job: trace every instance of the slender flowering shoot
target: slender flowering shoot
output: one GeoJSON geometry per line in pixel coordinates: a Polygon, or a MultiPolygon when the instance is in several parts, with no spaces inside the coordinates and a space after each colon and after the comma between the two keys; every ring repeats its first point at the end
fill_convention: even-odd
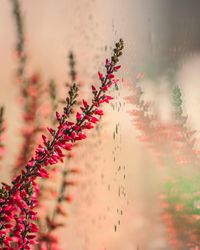
{"type": "Polygon", "coordinates": [[[74,82],[76,82],[77,78],[77,73],[75,67],[76,61],[75,63],[74,53],[71,51],[69,54],[69,62],[70,70],[69,74],[71,79],[72,84],[74,82]]]}
{"type": "MultiPolygon", "coordinates": [[[[80,172],[78,168],[69,168],[69,164],[74,155],[70,151],[66,154],[64,166],[58,168],[61,170],[61,179],[59,185],[59,190],[57,191],[53,188],[44,188],[44,193],[48,192],[51,197],[53,196],[56,201],[52,211],[47,211],[46,219],[38,218],[39,231],[38,232],[38,242],[39,240],[38,248],[41,249],[45,248],[51,249],[55,249],[59,242],[54,240],[58,237],[55,234],[56,229],[61,227],[65,225],[65,223],[59,223],[59,217],[63,216],[63,221],[65,218],[67,213],[66,212],[63,205],[67,203],[71,203],[72,199],[69,193],[70,187],[75,186],[76,182],[71,180],[71,176],[80,172]]],[[[70,51],[69,58],[69,65],[70,69],[69,73],[70,81],[72,83],[67,83],[66,86],[67,88],[72,89],[73,85],[77,80],[77,73],[75,69],[75,63],[74,54],[70,51]]],[[[51,82],[50,89],[50,94],[52,102],[52,114],[57,108],[57,99],[56,86],[54,82],[51,82]]],[[[80,102],[80,98],[76,100],[73,106],[74,108],[71,112],[70,117],[74,112],[75,107],[79,108],[80,102]]],[[[51,171],[50,180],[51,182],[51,177],[55,177],[54,171],[51,171]]],[[[55,124],[56,120],[52,118],[52,124],[55,124]]],[[[43,202],[43,198],[40,202],[40,206],[43,202]]],[[[80,83],[76,85],[80,88],[80,83]]],[[[60,103],[64,103],[63,99],[60,103]]]]}
{"type": "Polygon", "coordinates": [[[36,143],[38,135],[38,133],[42,131],[41,122],[39,118],[38,112],[41,106],[41,98],[40,98],[43,92],[42,88],[41,79],[39,75],[40,74],[34,74],[27,80],[29,81],[29,85],[26,90],[26,96],[24,104],[24,108],[23,117],[24,124],[21,130],[22,139],[22,144],[18,155],[17,160],[13,169],[13,175],[16,176],[20,171],[26,163],[29,158],[33,152],[34,147],[36,143]],[[39,98],[37,97],[40,96],[39,98]]]}
{"type": "MultiPolygon", "coordinates": [[[[76,182],[72,180],[71,179],[72,175],[79,174],[80,170],[76,168],[72,168],[66,169],[67,168],[66,164],[62,171],[61,181],[59,185],[59,190],[56,194],[54,198],[56,202],[51,213],[48,210],[48,213],[45,218],[45,222],[40,224],[40,229],[38,233],[38,243],[39,241],[38,248],[41,249],[55,249],[57,248],[59,244],[58,240],[54,240],[58,238],[56,232],[57,229],[65,226],[65,222],[67,215],[66,208],[65,210],[64,204],[70,203],[73,201],[73,197],[69,194],[69,188],[75,186],[76,182]],[[59,218],[62,218],[62,222],[60,222],[59,218]]],[[[69,162],[70,157],[74,157],[73,156],[70,152],[67,157],[67,159],[66,163],[70,163],[69,162]]]]}
{"type": "Polygon", "coordinates": [[[174,150],[176,153],[175,164],[177,167],[176,172],[171,173],[171,176],[167,178],[164,184],[165,189],[165,193],[162,197],[163,211],[162,217],[167,227],[170,242],[174,250],[175,249],[199,249],[200,246],[199,241],[199,202],[199,194],[200,188],[199,181],[199,158],[195,146],[196,141],[194,136],[196,132],[189,128],[187,122],[187,116],[183,114],[183,103],[181,89],[177,85],[173,88],[172,97],[173,99],[175,124],[177,128],[177,132],[173,138],[175,146],[174,150]]]}
{"type": "Polygon", "coordinates": [[[163,167],[169,152],[168,148],[170,148],[170,137],[174,132],[173,126],[170,124],[165,124],[160,121],[158,115],[152,112],[152,107],[150,102],[146,102],[143,97],[143,90],[139,84],[139,80],[143,77],[143,73],[139,73],[136,78],[135,83],[131,83],[131,89],[133,93],[132,96],[128,96],[126,99],[128,102],[134,105],[134,109],[128,112],[132,118],[133,116],[133,125],[140,131],[140,135],[138,137],[139,140],[147,145],[153,154],[158,165],[159,166],[163,167]]]}
{"type": "Polygon", "coordinates": [[[2,160],[2,157],[3,159],[5,149],[3,137],[4,137],[5,129],[4,113],[4,108],[2,105],[0,108],[0,160],[2,160]]]}
{"type": "Polygon", "coordinates": [[[164,186],[166,191],[162,197],[162,203],[161,203],[163,210],[162,217],[167,227],[169,241],[173,249],[179,250],[184,249],[199,249],[200,245],[200,237],[199,232],[200,220],[199,222],[200,214],[200,205],[199,192],[200,188],[199,179],[199,173],[194,176],[184,176],[179,174],[167,179],[164,186]]]}
{"type": "Polygon", "coordinates": [[[62,162],[65,156],[63,150],[70,151],[75,142],[86,138],[85,130],[92,128],[92,124],[98,123],[98,118],[102,113],[100,108],[102,103],[109,103],[113,98],[105,93],[111,86],[116,84],[114,73],[119,69],[117,64],[124,48],[123,40],[121,38],[114,48],[112,56],[110,60],[106,60],[106,71],[105,75],[99,78],[101,83],[99,88],[92,86],[92,90],[93,96],[91,104],[84,100],[79,112],[76,115],[76,121],[72,122],[67,119],[77,96],[77,87],[75,84],[69,93],[69,97],[66,98],[66,105],[62,113],[57,112],[56,117],[58,124],[57,129],[48,128],[49,133],[49,137],[42,136],[43,143],[36,148],[35,154],[28,162],[21,174],[13,179],[11,185],[3,184],[0,190],[0,245],[2,249],[17,249],[22,250],[27,249],[31,249],[31,245],[37,244],[35,239],[38,228],[34,222],[37,218],[37,215],[35,211],[39,189],[37,183],[37,178],[48,178],[48,166],[62,162]]]}
{"type": "Polygon", "coordinates": [[[169,242],[173,249],[199,249],[199,235],[198,231],[199,225],[199,185],[197,180],[199,179],[198,168],[190,170],[192,166],[197,166],[199,161],[194,146],[195,140],[193,136],[196,132],[187,127],[187,116],[183,116],[182,101],[182,95],[179,87],[177,85],[173,90],[174,121],[168,124],[164,124],[155,117],[154,119],[150,119],[149,106],[142,98],[142,89],[135,85],[134,96],[128,98],[128,101],[136,105],[137,109],[132,110],[130,113],[134,118],[133,122],[142,133],[143,134],[139,138],[149,145],[159,160],[159,164],[168,168],[167,171],[167,175],[164,179],[164,192],[160,196],[160,203],[162,210],[161,217],[167,228],[169,242]],[[172,164],[173,169],[170,168],[172,164]]]}
{"type": "Polygon", "coordinates": [[[20,78],[24,76],[27,57],[27,56],[25,52],[25,42],[24,29],[24,25],[23,21],[21,8],[20,4],[18,0],[10,0],[13,8],[13,14],[16,26],[17,41],[16,46],[16,53],[18,60],[19,63],[18,64],[17,76],[20,78]]]}
{"type": "Polygon", "coordinates": [[[177,85],[173,88],[172,99],[174,107],[174,115],[178,133],[177,134],[174,138],[175,143],[176,141],[177,153],[177,161],[178,165],[180,163],[185,165],[190,164],[198,166],[197,167],[198,169],[199,163],[199,159],[198,152],[195,148],[195,146],[196,140],[194,136],[196,133],[196,131],[189,128],[187,124],[188,117],[187,115],[183,115],[183,110],[182,103],[183,103],[181,91],[180,87],[177,85]]]}
{"type": "Polygon", "coordinates": [[[41,132],[40,122],[42,116],[38,117],[38,111],[41,105],[41,101],[43,92],[40,75],[36,73],[29,75],[27,73],[27,59],[25,42],[24,27],[23,16],[21,6],[19,0],[10,0],[13,8],[13,14],[16,27],[16,34],[17,38],[16,47],[16,51],[18,62],[16,73],[17,77],[17,82],[19,83],[20,93],[20,97],[19,98],[22,105],[23,112],[22,116],[23,120],[23,126],[21,130],[22,140],[22,144],[18,155],[17,160],[14,165],[13,172],[13,176],[17,175],[26,163],[29,158],[33,152],[33,149],[36,145],[37,138],[38,132],[41,132]]]}
{"type": "Polygon", "coordinates": [[[56,120],[54,116],[55,113],[58,107],[57,93],[57,89],[56,84],[54,80],[51,80],[49,83],[49,93],[51,104],[51,121],[54,126],[56,124],[56,120]]]}

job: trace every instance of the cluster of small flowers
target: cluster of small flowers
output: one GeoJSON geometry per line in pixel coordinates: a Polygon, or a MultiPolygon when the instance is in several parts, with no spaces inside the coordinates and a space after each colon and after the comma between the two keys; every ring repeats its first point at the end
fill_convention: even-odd
{"type": "Polygon", "coordinates": [[[48,176],[47,166],[62,162],[65,156],[63,150],[71,150],[74,143],[86,138],[85,130],[93,128],[93,125],[98,122],[97,116],[103,115],[103,110],[99,107],[103,103],[109,103],[113,98],[105,93],[113,85],[117,84],[118,80],[115,80],[114,73],[119,70],[120,66],[116,65],[119,60],[118,58],[122,55],[123,46],[123,40],[122,39],[116,44],[111,60],[107,59],[105,64],[106,72],[105,77],[102,73],[98,73],[101,84],[98,90],[96,87],[92,86],[92,93],[93,95],[92,104],[90,104],[85,100],[82,101],[81,111],[76,113],[76,121],[72,122],[68,121],[68,116],[74,103],[76,102],[77,92],[78,90],[76,85],[74,84],[69,92],[69,97],[66,98],[66,105],[62,114],[56,111],[56,117],[58,124],[58,129],[48,128],[49,138],[44,135],[42,137],[43,143],[36,148],[35,155],[28,162],[21,174],[14,178],[11,185],[4,184],[0,190],[0,242],[2,249],[6,249],[11,250],[16,248],[20,250],[30,249],[32,244],[36,244],[35,235],[38,229],[36,225],[33,221],[37,219],[36,211],[34,211],[37,204],[37,198],[39,190],[36,181],[38,177],[47,178],[48,176]]]}

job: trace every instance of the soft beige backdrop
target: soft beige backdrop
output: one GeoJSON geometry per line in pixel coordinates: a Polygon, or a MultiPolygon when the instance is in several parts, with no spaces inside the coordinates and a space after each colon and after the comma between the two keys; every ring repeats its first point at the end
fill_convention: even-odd
{"type": "MultiPolygon", "coordinates": [[[[105,45],[109,49],[118,38],[122,37],[125,41],[125,49],[122,63],[124,71],[119,78],[126,76],[131,77],[137,72],[145,70],[153,72],[154,77],[145,79],[142,83],[145,90],[145,98],[155,102],[162,119],[170,119],[170,103],[169,84],[164,76],[171,64],[171,46],[169,36],[168,17],[166,1],[130,0],[31,0],[20,1],[24,12],[25,31],[29,58],[29,71],[41,71],[44,81],[54,78],[60,85],[60,92],[63,92],[63,82],[65,82],[68,70],[66,57],[69,50],[73,50],[77,58],[77,66],[80,78],[87,82],[86,89],[92,81],[96,80],[96,71],[102,64],[109,52],[105,52],[105,45]],[[163,62],[163,58],[169,58],[168,62],[163,62]]],[[[63,249],[80,250],[130,250],[139,249],[154,250],[169,249],[166,243],[165,232],[158,215],[159,210],[157,195],[159,191],[159,176],[153,165],[154,161],[145,146],[137,141],[138,132],[131,123],[127,112],[131,107],[125,103],[120,110],[108,108],[105,117],[102,122],[101,134],[96,137],[102,142],[97,145],[94,139],[88,141],[86,146],[80,150],[81,161],[78,156],[74,163],[84,170],[80,178],[80,185],[74,189],[75,200],[72,206],[67,208],[69,215],[66,228],[59,231],[63,249]],[[113,132],[119,122],[119,133],[113,141],[113,132]],[[125,195],[121,197],[118,196],[119,188],[124,190],[125,195]],[[118,172],[119,164],[122,170],[118,172]]],[[[18,145],[20,141],[19,130],[21,124],[20,107],[17,103],[18,89],[14,82],[14,75],[16,64],[13,52],[15,44],[15,25],[12,17],[11,4],[8,0],[0,0],[0,104],[5,105],[8,132],[6,136],[7,154],[2,165],[1,178],[4,182],[9,180],[9,172],[18,151],[18,145]]],[[[179,78],[185,92],[186,104],[186,110],[189,114],[191,123],[197,130],[199,125],[198,110],[200,77],[197,70],[200,65],[198,54],[187,60],[188,54],[183,54],[177,61],[184,57],[184,65],[179,72],[179,78]]],[[[120,87],[121,94],[116,93],[116,101],[115,105],[119,106],[119,102],[124,103],[124,96],[130,94],[125,87],[120,87]]]]}

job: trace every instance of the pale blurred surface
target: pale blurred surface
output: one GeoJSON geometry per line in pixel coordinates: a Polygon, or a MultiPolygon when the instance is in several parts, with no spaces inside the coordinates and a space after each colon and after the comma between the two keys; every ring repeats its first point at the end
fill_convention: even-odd
{"type": "MultiPolygon", "coordinates": [[[[24,17],[27,50],[29,55],[28,68],[29,72],[40,71],[45,82],[54,77],[60,87],[60,94],[64,92],[64,83],[68,76],[67,55],[69,51],[73,50],[77,59],[77,67],[79,78],[85,82],[86,91],[92,82],[97,80],[96,73],[102,66],[105,57],[109,56],[110,46],[121,37],[125,40],[125,49],[121,64],[123,68],[120,78],[133,78],[137,72],[143,71],[146,77],[141,82],[144,92],[144,98],[155,103],[155,110],[160,114],[161,120],[170,121],[171,117],[170,88],[172,83],[168,77],[168,73],[172,71],[183,91],[184,99],[184,111],[189,115],[189,124],[195,129],[200,129],[200,123],[198,114],[200,105],[200,80],[199,69],[200,65],[199,48],[199,16],[196,12],[199,8],[199,1],[181,1],[131,0],[62,0],[58,1],[48,0],[21,1],[24,17]]],[[[80,185],[74,188],[74,203],[67,208],[69,216],[66,221],[67,227],[59,231],[63,249],[80,250],[169,250],[166,234],[166,230],[159,216],[160,211],[158,196],[160,189],[162,173],[154,166],[155,162],[146,145],[137,140],[138,131],[131,123],[131,119],[127,112],[133,107],[124,102],[124,97],[131,94],[123,84],[115,95],[114,108],[108,108],[101,122],[100,133],[96,137],[83,144],[74,163],[82,169],[82,174],[80,178],[80,185]],[[114,140],[113,133],[118,123],[119,131],[114,140]]],[[[7,0],[0,0],[0,104],[5,105],[7,125],[6,146],[7,153],[1,170],[1,178],[4,182],[9,180],[9,172],[17,154],[20,141],[20,135],[19,131],[21,124],[20,107],[18,103],[19,91],[14,79],[17,60],[14,55],[15,39],[15,24],[12,16],[11,3],[7,0]]]]}

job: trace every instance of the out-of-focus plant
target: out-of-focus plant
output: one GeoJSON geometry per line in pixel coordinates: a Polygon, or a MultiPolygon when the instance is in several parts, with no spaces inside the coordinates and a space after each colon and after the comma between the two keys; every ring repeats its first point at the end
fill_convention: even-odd
{"type": "Polygon", "coordinates": [[[164,211],[162,217],[167,226],[169,238],[171,244],[173,248],[177,250],[188,249],[200,249],[200,230],[199,232],[200,224],[200,201],[199,194],[200,192],[199,175],[193,176],[184,176],[176,175],[170,177],[165,184],[165,192],[162,196],[162,204],[164,211]]]}
{"type": "Polygon", "coordinates": [[[38,111],[41,105],[41,99],[43,92],[40,75],[38,73],[34,73],[29,76],[27,73],[27,54],[25,46],[25,42],[24,27],[23,16],[20,3],[18,0],[11,0],[12,5],[13,9],[13,14],[16,27],[16,34],[17,38],[16,47],[16,52],[18,61],[17,72],[17,81],[19,85],[20,91],[20,101],[22,105],[23,111],[22,115],[23,121],[23,126],[21,130],[22,138],[22,142],[16,162],[14,166],[13,173],[14,177],[18,173],[25,164],[33,152],[33,148],[35,147],[37,140],[37,136],[38,132],[41,132],[40,118],[38,114],[38,111]]]}
{"type": "Polygon", "coordinates": [[[162,123],[157,115],[152,112],[151,102],[146,102],[143,97],[143,91],[139,83],[144,76],[142,73],[139,73],[136,78],[135,82],[128,83],[128,85],[132,94],[125,99],[134,106],[129,113],[133,119],[133,124],[140,132],[138,139],[146,144],[152,152],[159,166],[164,166],[167,156],[168,149],[170,144],[170,139],[174,131],[174,127],[172,124],[168,124],[162,123]]]}
{"type": "Polygon", "coordinates": [[[175,163],[178,168],[171,172],[164,185],[165,187],[165,193],[161,196],[163,208],[163,218],[168,230],[170,242],[174,250],[175,249],[200,249],[200,243],[199,221],[200,217],[200,202],[199,195],[200,191],[198,167],[199,163],[198,151],[195,148],[195,144],[196,140],[194,136],[196,132],[190,129],[187,123],[187,116],[183,116],[183,110],[182,103],[183,105],[181,90],[177,85],[173,89],[173,102],[175,110],[174,111],[174,121],[177,127],[177,133],[174,137],[175,148],[177,153],[175,163]]]}
{"type": "Polygon", "coordinates": [[[5,128],[4,113],[4,108],[2,105],[0,108],[0,160],[2,160],[5,152],[4,137],[5,132],[5,128]]]}
{"type": "Polygon", "coordinates": [[[129,113],[134,117],[133,121],[136,126],[143,134],[138,138],[147,143],[156,155],[159,156],[159,163],[166,167],[167,176],[164,181],[164,191],[160,197],[162,209],[162,217],[167,229],[170,243],[174,249],[199,249],[199,217],[200,213],[199,198],[200,186],[198,183],[198,169],[199,161],[198,152],[195,148],[195,140],[194,136],[196,132],[190,129],[187,123],[187,116],[184,117],[182,103],[183,105],[181,90],[176,84],[172,91],[172,100],[174,108],[173,119],[169,124],[163,124],[154,114],[152,119],[150,119],[151,115],[149,109],[149,105],[142,98],[143,90],[137,85],[137,81],[133,86],[133,96],[129,97],[127,100],[137,107],[129,113]]]}
{"type": "Polygon", "coordinates": [[[37,134],[43,130],[41,126],[38,112],[40,107],[41,107],[41,93],[43,92],[41,83],[40,82],[40,77],[38,74],[34,74],[29,80],[28,78],[29,83],[29,87],[26,90],[26,96],[24,101],[26,104],[24,107],[23,118],[24,124],[21,130],[22,138],[23,138],[21,146],[14,169],[13,170],[14,175],[16,175],[26,163],[33,151],[35,145],[37,141],[37,134]]]}
{"type": "Polygon", "coordinates": [[[24,79],[25,73],[25,69],[26,65],[27,57],[25,50],[25,44],[24,29],[24,25],[22,15],[21,6],[18,0],[10,0],[12,5],[13,10],[13,14],[16,27],[17,42],[16,45],[16,54],[18,61],[18,66],[17,75],[20,79],[19,78],[20,82],[22,77],[23,79],[23,84],[21,85],[22,91],[23,93],[24,85],[26,84],[26,80],[24,79]]]}
{"type": "Polygon", "coordinates": [[[35,154],[28,162],[21,174],[14,178],[11,185],[3,183],[0,192],[0,245],[2,249],[17,249],[22,250],[31,248],[31,245],[35,245],[36,243],[35,239],[38,228],[34,222],[37,218],[37,214],[35,211],[35,207],[37,204],[39,188],[36,181],[37,181],[38,177],[44,178],[48,178],[48,166],[56,164],[60,161],[63,162],[64,157],[63,150],[70,150],[75,142],[86,138],[84,130],[93,128],[92,124],[96,124],[98,120],[97,116],[103,115],[103,110],[99,107],[104,103],[109,103],[113,98],[106,93],[109,88],[117,83],[114,73],[119,70],[120,66],[117,65],[119,58],[122,54],[123,47],[124,47],[122,38],[115,46],[110,60],[107,59],[105,64],[106,74],[98,73],[101,84],[99,88],[92,86],[92,92],[93,96],[91,104],[84,100],[82,101],[81,111],[76,113],[76,117],[75,122],[69,121],[68,118],[75,103],[78,93],[78,89],[75,84],[70,88],[69,95],[66,99],[66,105],[63,110],[63,113],[56,112],[56,117],[58,125],[57,129],[48,128],[49,133],[49,137],[42,136],[43,143],[37,147],[35,154]]]}
{"type": "MultiPolygon", "coordinates": [[[[64,208],[65,203],[69,203],[73,200],[69,193],[69,187],[76,185],[75,181],[70,180],[72,175],[77,174],[81,171],[77,168],[69,168],[69,164],[71,160],[75,155],[70,152],[66,154],[64,165],[59,167],[61,174],[61,178],[59,184],[59,190],[57,191],[53,188],[48,188],[50,187],[44,188],[44,193],[48,192],[52,194],[47,195],[47,199],[53,195],[53,199],[56,201],[52,209],[49,209],[48,213],[45,217],[38,220],[39,227],[38,236],[39,246],[38,244],[37,249],[42,249],[46,247],[48,249],[55,249],[58,244],[57,236],[55,233],[57,228],[65,225],[64,220],[66,217],[67,213],[64,208]],[[60,217],[62,217],[62,223],[59,222],[60,217]],[[67,196],[66,191],[68,194],[67,196]]],[[[70,51],[69,58],[69,65],[70,69],[69,74],[70,81],[66,83],[66,87],[70,89],[77,80],[77,73],[75,69],[75,61],[74,54],[70,51]]],[[[58,100],[55,81],[51,81],[49,85],[50,94],[52,107],[52,115],[58,107],[58,100]]],[[[74,102],[73,109],[71,110],[70,119],[73,114],[76,108],[78,108],[81,103],[78,97],[75,104],[74,102]]],[[[55,178],[55,173],[53,170],[50,174],[50,183],[51,181],[51,173],[53,178],[55,178]]],[[[52,117],[52,125],[55,125],[56,119],[52,117]]],[[[78,88],[80,93],[80,85],[81,84],[77,83],[78,88]]],[[[61,99],[61,103],[65,103],[65,101],[61,99]]],[[[43,203],[42,199],[40,203],[43,203]]],[[[45,202],[45,196],[44,199],[45,202]]]]}
{"type": "Polygon", "coordinates": [[[183,103],[181,91],[179,86],[175,85],[172,92],[172,99],[174,107],[174,120],[175,124],[177,127],[177,132],[175,137],[174,138],[176,145],[177,154],[176,159],[178,164],[184,164],[189,165],[187,164],[198,165],[199,163],[198,151],[195,148],[195,146],[196,140],[194,136],[197,132],[195,130],[191,130],[187,124],[188,116],[183,114],[183,109],[182,105],[183,103]]]}

